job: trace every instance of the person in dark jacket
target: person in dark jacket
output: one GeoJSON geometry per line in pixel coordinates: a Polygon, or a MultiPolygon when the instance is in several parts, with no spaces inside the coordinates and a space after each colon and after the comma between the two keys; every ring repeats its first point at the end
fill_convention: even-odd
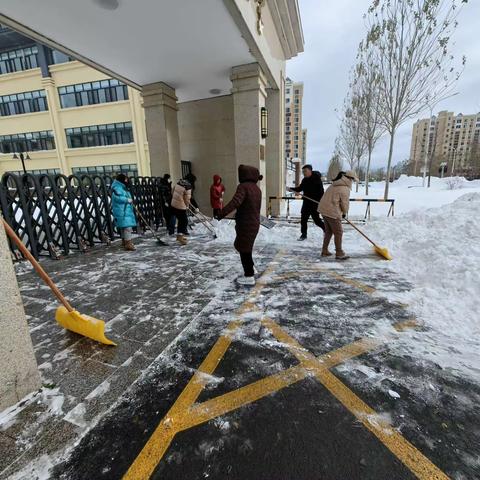
{"type": "Polygon", "coordinates": [[[220,212],[223,207],[223,198],[225,190],[225,187],[222,182],[222,178],[218,175],[216,173],[213,177],[213,183],[210,188],[210,198],[211,206],[213,210],[213,218],[217,218],[220,212]]]}
{"type": "Polygon", "coordinates": [[[172,191],[172,183],[170,179],[172,177],[168,174],[164,174],[160,180],[160,184],[159,188],[162,200],[162,212],[169,235],[174,235],[175,225],[175,219],[172,215],[171,209],[172,191]]]}
{"type": "Polygon", "coordinates": [[[132,228],[137,225],[136,219],[133,207],[133,201],[132,196],[127,187],[130,179],[124,174],[118,174],[113,182],[111,186],[112,191],[111,202],[115,226],[119,229],[122,240],[122,244],[127,251],[133,251],[136,249],[132,241],[132,228]]]}
{"type": "Polygon", "coordinates": [[[293,188],[289,188],[289,191],[298,193],[303,191],[303,195],[317,202],[313,202],[304,198],[301,213],[301,235],[299,239],[301,242],[307,238],[308,221],[311,216],[315,224],[325,232],[325,226],[317,210],[318,204],[324,193],[324,189],[320,172],[314,171],[311,165],[307,164],[302,167],[302,171],[304,176],[299,186],[293,188]]]}
{"type": "Polygon", "coordinates": [[[252,166],[244,165],[238,167],[239,184],[232,199],[221,211],[219,215],[219,219],[224,218],[236,209],[236,238],[234,244],[235,249],[239,252],[245,276],[237,278],[237,282],[242,285],[255,286],[255,281],[254,274],[255,272],[252,254],[254,243],[260,227],[260,214],[262,193],[256,183],[262,178],[258,169],[252,166]]]}

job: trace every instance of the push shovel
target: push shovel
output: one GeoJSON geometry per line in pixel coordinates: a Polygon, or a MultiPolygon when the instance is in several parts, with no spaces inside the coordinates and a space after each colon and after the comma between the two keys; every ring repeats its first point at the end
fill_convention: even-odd
{"type": "Polygon", "coordinates": [[[7,234],[23,254],[30,262],[38,274],[50,288],[59,301],[63,305],[57,308],[55,318],[59,325],[66,329],[104,344],[109,345],[117,345],[105,336],[105,322],[90,316],[81,314],[72,307],[45,271],[25,246],[21,240],[7,222],[2,218],[3,225],[7,234]]]}

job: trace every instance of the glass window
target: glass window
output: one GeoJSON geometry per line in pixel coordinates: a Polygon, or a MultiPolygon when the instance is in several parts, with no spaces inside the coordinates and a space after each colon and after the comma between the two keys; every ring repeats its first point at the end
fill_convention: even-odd
{"type": "Polygon", "coordinates": [[[70,128],[65,130],[67,141],[68,148],[77,148],[110,145],[131,143],[134,141],[133,136],[132,126],[131,122],[120,123],[88,126],[86,126],[79,128],[70,128]]]}
{"type": "Polygon", "coordinates": [[[0,153],[15,153],[28,152],[40,150],[50,150],[55,149],[55,143],[53,133],[52,131],[42,131],[38,132],[34,132],[5,135],[0,136],[0,153]]]}
{"type": "Polygon", "coordinates": [[[128,100],[128,89],[126,85],[115,79],[109,79],[100,81],[59,87],[58,91],[62,108],[69,108],[95,104],[113,102],[117,101],[128,100]]]}
{"type": "Polygon", "coordinates": [[[99,166],[77,167],[73,167],[72,171],[74,175],[84,174],[95,175],[108,175],[112,176],[118,173],[123,173],[129,176],[138,176],[138,169],[136,164],[124,164],[122,165],[103,165],[99,166]]]}
{"type": "Polygon", "coordinates": [[[4,52],[0,56],[0,74],[10,73],[35,68],[39,65],[37,59],[38,49],[35,45],[31,47],[4,52]]]}

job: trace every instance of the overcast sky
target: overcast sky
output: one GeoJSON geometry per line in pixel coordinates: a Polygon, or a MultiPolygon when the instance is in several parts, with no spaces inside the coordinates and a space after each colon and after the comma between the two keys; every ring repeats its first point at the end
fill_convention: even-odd
{"type": "MultiPolygon", "coordinates": [[[[305,52],[287,63],[287,75],[295,81],[304,81],[303,125],[308,131],[307,160],[324,172],[333,151],[339,123],[338,115],[334,109],[340,109],[347,91],[349,71],[354,62],[358,44],[365,34],[363,16],[372,0],[299,0],[305,38],[305,52]]],[[[467,57],[467,66],[457,85],[458,95],[441,103],[437,110],[447,110],[467,114],[480,112],[480,0],[469,0],[459,19],[459,26],[455,34],[454,54],[460,58],[464,53],[467,57]]],[[[404,124],[397,134],[394,151],[394,164],[408,158],[413,119],[404,124]]],[[[386,155],[388,148],[387,139],[385,136],[378,144],[373,158],[374,166],[383,166],[386,162],[386,155]]]]}

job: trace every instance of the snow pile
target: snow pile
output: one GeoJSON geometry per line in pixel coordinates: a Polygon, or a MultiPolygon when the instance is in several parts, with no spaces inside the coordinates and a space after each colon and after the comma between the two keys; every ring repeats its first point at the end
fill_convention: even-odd
{"type": "Polygon", "coordinates": [[[431,354],[436,363],[452,366],[456,356],[456,368],[480,374],[480,362],[478,358],[478,340],[480,332],[480,220],[478,216],[480,212],[480,193],[468,193],[448,205],[436,209],[418,210],[393,218],[374,221],[368,225],[367,231],[378,244],[388,247],[394,259],[386,265],[412,283],[414,287],[410,292],[401,295],[398,299],[410,305],[417,317],[432,330],[421,340],[431,342],[431,350],[427,349],[421,353],[431,354]]]}

